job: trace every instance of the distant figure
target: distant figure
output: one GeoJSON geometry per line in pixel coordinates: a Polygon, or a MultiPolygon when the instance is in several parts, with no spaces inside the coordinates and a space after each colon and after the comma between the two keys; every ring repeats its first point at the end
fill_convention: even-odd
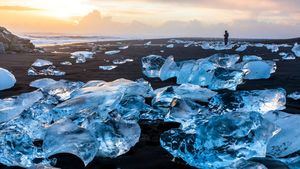
{"type": "Polygon", "coordinates": [[[228,43],[229,34],[227,30],[226,29],[224,36],[224,42],[226,46],[228,43]]]}

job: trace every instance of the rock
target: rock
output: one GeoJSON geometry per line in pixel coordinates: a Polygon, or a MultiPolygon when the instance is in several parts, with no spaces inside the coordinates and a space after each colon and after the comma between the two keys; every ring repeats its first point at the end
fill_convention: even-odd
{"type": "MultiPolygon", "coordinates": [[[[10,32],[5,28],[4,27],[0,27],[0,42],[3,44],[5,51],[12,52],[33,52],[35,47],[28,39],[21,38],[15,35],[10,32]]],[[[0,43],[0,54],[1,52],[1,47],[2,45],[0,43]]]]}

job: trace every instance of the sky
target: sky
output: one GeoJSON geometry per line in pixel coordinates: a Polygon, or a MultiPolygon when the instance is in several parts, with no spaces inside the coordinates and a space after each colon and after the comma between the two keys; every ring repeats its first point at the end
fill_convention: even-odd
{"type": "Polygon", "coordinates": [[[300,5],[299,0],[0,0],[0,25],[6,27],[10,30],[19,34],[30,33],[65,34],[75,34],[112,36],[135,37],[222,37],[224,30],[228,30],[231,36],[237,38],[287,38],[300,37],[300,5]]]}

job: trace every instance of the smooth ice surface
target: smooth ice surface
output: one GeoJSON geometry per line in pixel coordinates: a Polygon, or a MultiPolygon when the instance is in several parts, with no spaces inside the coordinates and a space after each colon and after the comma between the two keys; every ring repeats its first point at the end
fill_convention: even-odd
{"type": "Polygon", "coordinates": [[[53,65],[53,63],[47,60],[39,59],[37,59],[32,65],[32,66],[37,67],[49,66],[53,65]]]}
{"type": "Polygon", "coordinates": [[[117,54],[121,52],[120,50],[114,50],[110,51],[106,51],[105,54],[108,55],[113,55],[117,54]]]}
{"type": "Polygon", "coordinates": [[[180,129],[172,129],[163,133],[160,140],[162,147],[171,153],[175,157],[180,157],[190,165],[199,168],[210,169],[228,167],[233,165],[241,160],[246,160],[255,157],[266,157],[266,152],[267,144],[276,129],[272,123],[262,118],[259,113],[252,112],[248,113],[244,112],[230,112],[220,116],[216,116],[201,124],[196,125],[195,132],[191,132],[180,129]]]}
{"type": "Polygon", "coordinates": [[[292,50],[297,57],[300,57],[300,45],[297,43],[295,43],[292,49],[292,50]]]}
{"type": "Polygon", "coordinates": [[[273,73],[276,69],[276,63],[272,61],[248,61],[250,62],[245,63],[243,67],[245,70],[249,71],[247,75],[246,74],[245,79],[266,79],[270,78],[272,72],[273,73]]]}
{"type": "Polygon", "coordinates": [[[8,121],[14,118],[30,107],[36,102],[43,98],[43,94],[42,93],[38,91],[33,91],[35,92],[25,93],[20,95],[15,98],[1,99],[0,102],[0,123],[8,121]]]}
{"type": "Polygon", "coordinates": [[[215,54],[209,57],[208,60],[213,63],[214,63],[220,67],[225,68],[229,68],[236,64],[237,62],[240,58],[240,56],[235,54],[231,55],[227,54],[223,54],[219,53],[220,54],[215,54]]]}
{"type": "Polygon", "coordinates": [[[175,77],[176,77],[179,71],[179,67],[178,66],[174,60],[175,59],[171,56],[169,56],[165,61],[161,68],[160,67],[159,75],[160,79],[164,81],[165,80],[175,77]]]}
{"type": "Polygon", "coordinates": [[[294,92],[288,95],[287,97],[295,100],[299,100],[300,98],[300,92],[296,91],[297,92],[294,92]]]}
{"type": "Polygon", "coordinates": [[[142,63],[143,73],[148,77],[159,77],[159,72],[165,61],[165,60],[162,56],[156,55],[150,55],[142,58],[142,63]]]}
{"type": "Polygon", "coordinates": [[[243,61],[244,62],[255,61],[264,60],[260,57],[255,55],[245,55],[245,57],[244,55],[242,59],[243,61]]]}
{"type": "Polygon", "coordinates": [[[99,66],[99,69],[102,70],[112,70],[118,67],[115,65],[110,65],[108,66],[99,66]]]}
{"type": "Polygon", "coordinates": [[[173,44],[169,44],[165,47],[168,48],[174,48],[175,45],[173,44]]]}
{"type": "Polygon", "coordinates": [[[0,91],[3,90],[12,88],[15,84],[16,83],[16,79],[14,75],[10,72],[7,70],[3,68],[0,68],[0,91]]]}
{"type": "Polygon", "coordinates": [[[269,112],[263,116],[263,117],[273,123],[281,129],[280,132],[271,139],[268,145],[267,153],[269,156],[278,157],[284,157],[300,150],[300,131],[298,128],[300,125],[300,115],[296,114],[289,114],[284,112],[279,111],[275,112],[269,112]]]}
{"type": "Polygon", "coordinates": [[[124,64],[128,62],[132,62],[135,60],[131,59],[115,59],[117,60],[113,60],[113,64],[118,64],[116,65],[124,64]]]}
{"type": "Polygon", "coordinates": [[[84,163],[86,165],[93,160],[97,152],[99,145],[96,139],[90,131],[86,129],[79,127],[71,121],[64,121],[53,125],[46,130],[45,138],[43,142],[43,149],[46,157],[60,153],[70,153],[75,155],[79,157],[84,163]]]}
{"type": "Polygon", "coordinates": [[[238,52],[242,52],[246,50],[248,46],[249,45],[242,45],[235,50],[238,52]]]}
{"type": "Polygon", "coordinates": [[[209,107],[213,110],[219,112],[230,112],[234,111],[247,112],[253,112],[251,111],[258,112],[264,114],[270,111],[281,110],[285,109],[286,99],[286,92],[285,90],[280,88],[280,89],[261,90],[243,91],[233,92],[221,94],[217,95],[210,100],[209,107]]]}

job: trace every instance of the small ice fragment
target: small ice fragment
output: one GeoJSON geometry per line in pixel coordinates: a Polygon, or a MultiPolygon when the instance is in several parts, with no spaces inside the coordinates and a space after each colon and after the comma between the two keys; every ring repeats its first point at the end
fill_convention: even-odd
{"type": "Polygon", "coordinates": [[[287,97],[295,100],[299,100],[300,98],[300,92],[296,91],[297,92],[294,92],[288,95],[287,97]]]}
{"type": "Polygon", "coordinates": [[[108,66],[99,66],[99,69],[104,70],[112,70],[118,67],[115,65],[110,65],[108,66]]]}
{"type": "Polygon", "coordinates": [[[286,55],[282,56],[282,59],[285,60],[294,60],[297,58],[291,53],[286,53],[286,55]]]}
{"type": "Polygon", "coordinates": [[[15,84],[16,83],[16,79],[14,75],[12,73],[5,69],[0,67],[0,91],[3,90],[12,88],[15,84]]]}
{"type": "Polygon", "coordinates": [[[72,63],[68,61],[64,61],[64,62],[59,63],[62,65],[72,65],[72,63]]]}
{"type": "Polygon", "coordinates": [[[174,44],[170,44],[165,47],[167,48],[174,48],[174,44]]]}
{"type": "Polygon", "coordinates": [[[93,58],[93,57],[95,53],[94,52],[84,51],[79,51],[71,53],[71,57],[74,58],[85,57],[83,58],[89,59],[93,58]]]}
{"type": "Polygon", "coordinates": [[[300,131],[298,128],[300,124],[300,115],[296,114],[290,114],[283,112],[280,111],[276,112],[269,112],[263,116],[263,117],[273,123],[280,128],[280,130],[278,134],[277,134],[272,138],[271,139],[268,144],[267,153],[269,156],[276,157],[285,157],[296,152],[300,150],[300,131]]]}
{"type": "Polygon", "coordinates": [[[293,48],[292,49],[292,50],[298,58],[299,56],[300,58],[300,45],[297,43],[295,43],[293,48]]]}
{"type": "Polygon", "coordinates": [[[121,50],[124,50],[129,48],[129,46],[123,46],[118,48],[121,50]]]}
{"type": "Polygon", "coordinates": [[[255,55],[247,55],[243,56],[243,60],[242,58],[243,62],[255,61],[264,60],[260,57],[255,55]]]}
{"type": "Polygon", "coordinates": [[[37,67],[49,66],[53,65],[53,63],[49,61],[41,59],[38,59],[31,65],[37,67]]]}
{"type": "Polygon", "coordinates": [[[59,70],[57,70],[55,66],[49,66],[49,67],[42,69],[35,69],[34,67],[30,67],[27,72],[28,75],[31,76],[36,76],[40,75],[49,76],[47,75],[52,76],[64,76],[66,73],[59,70]]]}
{"type": "Polygon", "coordinates": [[[150,41],[146,43],[145,42],[144,46],[149,46],[153,43],[150,41]]]}
{"type": "Polygon", "coordinates": [[[264,114],[270,111],[281,110],[285,109],[286,99],[286,92],[284,89],[280,88],[279,89],[263,90],[242,91],[226,93],[217,95],[211,99],[209,103],[209,107],[213,110],[219,112],[230,112],[234,111],[247,112],[253,112],[251,111],[258,112],[264,114]]]}
{"type": "Polygon", "coordinates": [[[118,64],[116,65],[124,64],[128,62],[132,62],[135,60],[131,59],[115,59],[117,60],[113,60],[113,64],[118,64]]]}
{"type": "Polygon", "coordinates": [[[91,162],[94,158],[97,152],[99,145],[99,143],[89,130],[84,129],[79,127],[71,121],[67,120],[69,121],[60,122],[53,125],[48,128],[45,135],[45,139],[43,141],[43,149],[45,152],[46,158],[56,154],[61,153],[70,153],[75,155],[79,157],[84,163],[86,165],[91,162]]]}
{"type": "Polygon", "coordinates": [[[106,51],[105,54],[108,55],[113,55],[117,54],[121,52],[120,50],[114,50],[110,51],[106,51]]]}
{"type": "Polygon", "coordinates": [[[142,64],[143,72],[146,76],[151,78],[158,77],[159,77],[161,67],[162,67],[165,61],[165,60],[162,56],[156,55],[148,55],[150,56],[143,57],[142,60],[142,64]]]}
{"type": "Polygon", "coordinates": [[[279,50],[279,46],[275,44],[266,44],[265,47],[270,50],[271,50],[272,53],[277,53],[279,50]]]}
{"type": "Polygon", "coordinates": [[[246,50],[248,46],[249,45],[242,45],[235,50],[238,52],[242,52],[246,50]]]}

